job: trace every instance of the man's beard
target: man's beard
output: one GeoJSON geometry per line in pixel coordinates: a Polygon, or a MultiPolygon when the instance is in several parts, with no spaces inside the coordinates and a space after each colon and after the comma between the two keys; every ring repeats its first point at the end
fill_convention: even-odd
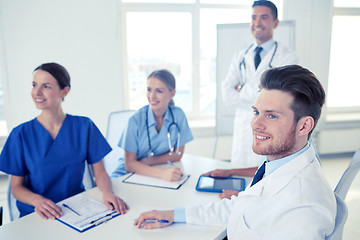
{"type": "Polygon", "coordinates": [[[293,149],[295,145],[295,129],[296,131],[295,125],[293,128],[285,138],[277,140],[269,145],[263,147],[257,146],[255,145],[260,145],[265,143],[257,143],[254,139],[253,146],[253,151],[258,154],[261,155],[271,156],[275,159],[279,159],[289,155],[293,154],[293,149]]]}

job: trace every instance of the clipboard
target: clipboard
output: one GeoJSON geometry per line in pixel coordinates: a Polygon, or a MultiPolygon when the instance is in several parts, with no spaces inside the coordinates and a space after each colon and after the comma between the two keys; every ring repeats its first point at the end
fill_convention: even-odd
{"type": "Polygon", "coordinates": [[[63,213],[62,217],[55,219],[73,229],[81,233],[86,231],[101,224],[110,220],[120,215],[114,210],[110,210],[106,205],[83,194],[79,194],[74,196],[57,203],[57,204],[61,209],[63,213]]]}
{"type": "Polygon", "coordinates": [[[185,174],[181,177],[179,181],[175,182],[170,182],[159,178],[142,175],[134,173],[132,173],[122,181],[125,183],[127,183],[141,185],[146,186],[163,188],[176,190],[180,188],[187,180],[190,176],[185,174]]]}

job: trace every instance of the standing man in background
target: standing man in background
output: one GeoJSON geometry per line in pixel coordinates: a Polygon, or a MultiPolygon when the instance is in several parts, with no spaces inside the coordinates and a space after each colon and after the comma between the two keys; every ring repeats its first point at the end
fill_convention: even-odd
{"type": "Polygon", "coordinates": [[[295,54],[280,43],[273,40],[273,33],[279,23],[278,17],[277,8],[271,1],[260,0],[254,2],[252,6],[253,10],[250,30],[256,41],[246,49],[243,50],[234,57],[231,63],[229,71],[225,79],[222,83],[222,93],[225,104],[230,105],[234,105],[237,107],[234,121],[234,126],[232,150],[231,160],[237,167],[250,168],[248,174],[242,171],[242,175],[253,175],[263,156],[258,155],[253,152],[251,147],[253,139],[250,123],[253,116],[253,111],[251,107],[259,93],[260,76],[266,69],[281,66],[298,63],[298,59],[295,54]]]}

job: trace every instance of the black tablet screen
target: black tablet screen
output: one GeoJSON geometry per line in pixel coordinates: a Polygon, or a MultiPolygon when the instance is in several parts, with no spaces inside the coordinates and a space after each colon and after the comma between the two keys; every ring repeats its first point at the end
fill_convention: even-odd
{"type": "Polygon", "coordinates": [[[244,187],[245,183],[243,178],[216,178],[205,176],[200,176],[196,189],[200,191],[205,191],[222,192],[223,189],[240,191],[244,190],[244,187]]]}

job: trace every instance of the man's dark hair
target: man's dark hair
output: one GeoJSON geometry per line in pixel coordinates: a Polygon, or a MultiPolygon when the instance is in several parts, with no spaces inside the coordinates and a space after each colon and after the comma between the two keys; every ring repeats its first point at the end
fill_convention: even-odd
{"type": "MultiPolygon", "coordinates": [[[[314,129],[320,117],[322,107],[325,101],[325,92],[321,84],[314,74],[309,70],[298,65],[288,65],[283,67],[273,68],[268,70],[263,73],[261,77],[261,88],[272,90],[280,90],[291,94],[294,98],[291,107],[294,113],[294,120],[296,124],[303,116],[311,116],[314,120],[314,129]]],[[[311,130],[308,137],[310,138],[312,132],[311,130]]]]}
{"type": "Polygon", "coordinates": [[[264,0],[257,0],[259,1],[254,1],[253,5],[252,6],[253,9],[255,6],[265,6],[270,8],[271,10],[272,16],[273,14],[273,18],[275,21],[278,17],[278,11],[276,5],[270,1],[264,0]]]}

